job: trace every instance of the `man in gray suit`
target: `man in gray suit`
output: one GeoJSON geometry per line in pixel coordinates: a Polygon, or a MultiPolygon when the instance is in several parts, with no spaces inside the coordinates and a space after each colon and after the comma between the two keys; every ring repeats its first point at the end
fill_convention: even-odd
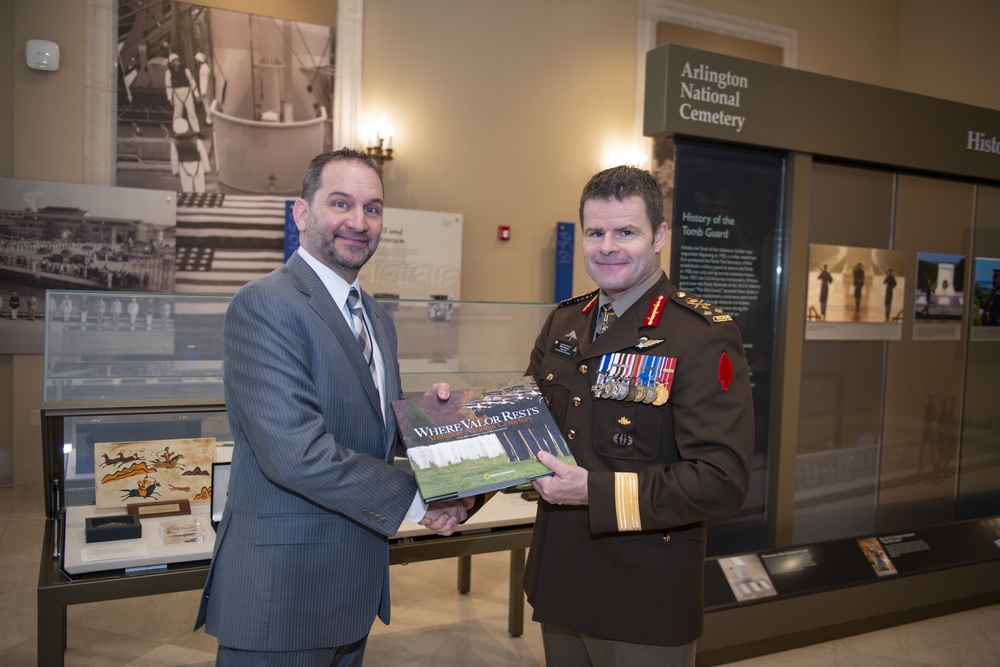
{"type": "MultiPolygon", "coordinates": [[[[223,373],[228,417],[235,443],[229,492],[196,625],[219,639],[218,665],[361,665],[369,631],[376,615],[389,623],[388,541],[406,517],[446,536],[468,515],[464,501],[425,507],[411,475],[392,466],[396,428],[389,402],[401,396],[394,323],[384,309],[358,288],[358,272],[378,246],[382,224],[383,188],[379,169],[364,153],[346,149],[316,157],[307,169],[293,215],[301,235],[301,246],[283,267],[240,288],[228,308],[223,329],[223,373]]],[[[430,388],[443,398],[449,394],[447,384],[430,388]]]]}

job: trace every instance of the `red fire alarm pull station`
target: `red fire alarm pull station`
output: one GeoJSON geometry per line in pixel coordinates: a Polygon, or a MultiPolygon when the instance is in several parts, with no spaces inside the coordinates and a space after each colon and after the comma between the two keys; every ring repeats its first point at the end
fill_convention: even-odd
{"type": "Polygon", "coordinates": [[[510,240],[510,226],[498,226],[498,240],[502,241],[506,241],[510,240]]]}

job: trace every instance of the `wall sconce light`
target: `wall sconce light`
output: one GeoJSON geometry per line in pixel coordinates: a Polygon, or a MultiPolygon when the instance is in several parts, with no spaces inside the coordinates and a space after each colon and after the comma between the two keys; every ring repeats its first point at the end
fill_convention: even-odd
{"type": "Polygon", "coordinates": [[[381,114],[378,124],[370,124],[368,134],[366,152],[381,168],[385,162],[393,160],[393,150],[392,145],[394,133],[394,126],[388,122],[385,114],[381,114]]]}

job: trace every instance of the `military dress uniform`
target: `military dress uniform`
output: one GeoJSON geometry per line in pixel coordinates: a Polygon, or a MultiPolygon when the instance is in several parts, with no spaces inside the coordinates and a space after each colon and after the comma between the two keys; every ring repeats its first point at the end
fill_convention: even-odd
{"type": "Polygon", "coordinates": [[[703,629],[703,576],[707,519],[735,513],[742,506],[747,490],[754,439],[753,411],[748,368],[738,328],[723,311],[675,288],[661,271],[659,279],[598,338],[592,338],[599,315],[598,292],[564,301],[550,314],[534,346],[528,371],[538,384],[578,464],[589,471],[589,506],[554,505],[540,499],[524,583],[534,620],[602,638],[633,643],[676,646],[698,639],[703,629]]]}

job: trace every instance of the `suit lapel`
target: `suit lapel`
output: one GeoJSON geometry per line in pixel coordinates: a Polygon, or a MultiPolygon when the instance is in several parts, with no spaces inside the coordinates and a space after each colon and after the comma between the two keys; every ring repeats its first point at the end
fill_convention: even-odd
{"type": "Polygon", "coordinates": [[[309,305],[326,324],[336,337],[351,367],[360,379],[372,404],[381,416],[381,402],[375,385],[363,356],[359,351],[355,335],[347,323],[345,315],[339,309],[320,279],[306,262],[296,252],[288,262],[288,267],[298,289],[309,296],[309,305]]]}

